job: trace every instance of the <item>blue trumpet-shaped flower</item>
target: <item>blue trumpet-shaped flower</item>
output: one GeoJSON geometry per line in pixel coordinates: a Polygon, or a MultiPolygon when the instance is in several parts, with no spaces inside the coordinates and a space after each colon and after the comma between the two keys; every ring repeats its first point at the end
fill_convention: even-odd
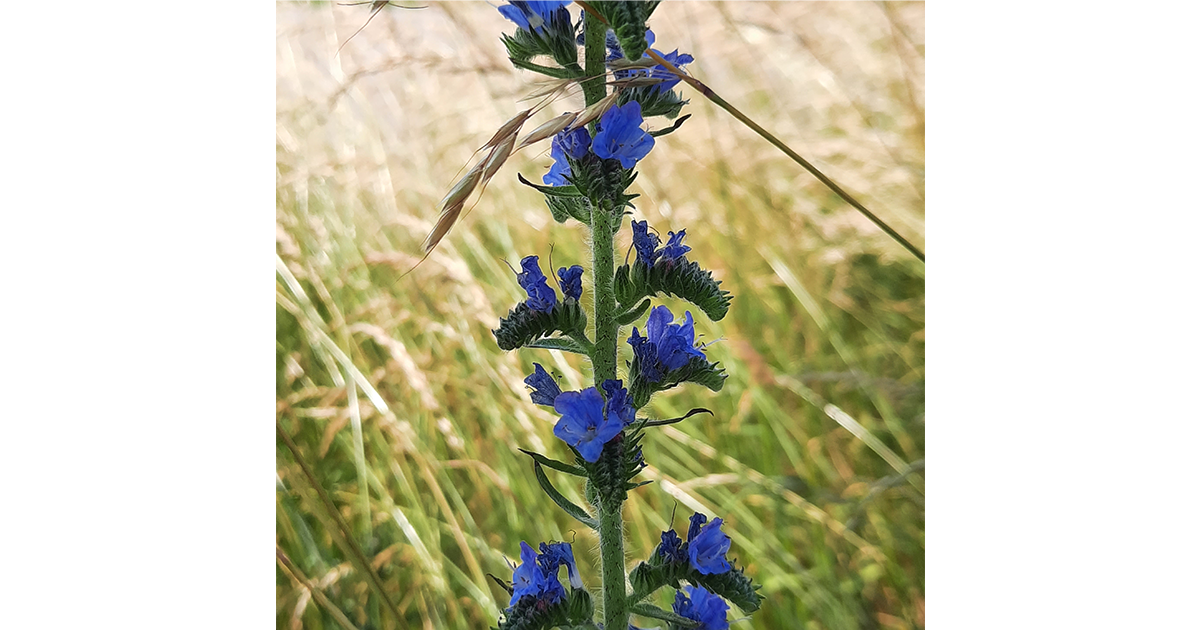
{"type": "Polygon", "coordinates": [[[517,274],[518,283],[527,293],[529,297],[526,301],[526,305],[535,311],[548,312],[556,306],[557,300],[555,292],[547,283],[547,279],[539,267],[537,256],[526,256],[521,262],[522,272],[517,274]]]}
{"type": "MultiPolygon", "coordinates": [[[[678,76],[669,70],[664,65],[658,64],[649,70],[649,76],[660,81],[651,88],[661,93],[673,89],[681,80],[678,76]]],[[[654,50],[666,60],[682,71],[684,65],[688,64],[694,61],[694,57],[689,54],[681,54],[677,49],[669,53],[665,54],[660,51],[654,50]]]]}
{"type": "Polygon", "coordinates": [[[689,527],[687,536],[687,540],[690,541],[694,539],[698,535],[701,528],[707,521],[707,517],[704,513],[695,512],[689,519],[689,527]]]}
{"type": "Polygon", "coordinates": [[[512,0],[507,4],[498,7],[499,12],[506,18],[518,25],[521,29],[541,32],[546,24],[559,20],[564,20],[569,23],[570,19],[566,7],[571,4],[571,0],[512,0]],[[562,14],[557,13],[561,10],[562,14]]]}
{"type": "Polygon", "coordinates": [[[555,400],[554,407],[562,416],[554,428],[554,434],[569,445],[577,449],[585,461],[594,462],[598,460],[605,444],[622,431],[624,423],[619,414],[605,414],[605,401],[598,390],[594,387],[578,392],[570,391],[561,393],[555,400]]]}
{"type": "Polygon", "coordinates": [[[564,186],[569,184],[567,177],[573,175],[565,153],[562,147],[552,142],[551,152],[551,156],[554,161],[549,170],[542,178],[544,184],[551,186],[564,186]]]}
{"type": "Polygon", "coordinates": [[[673,607],[674,613],[701,623],[695,630],[728,630],[729,626],[727,618],[728,604],[718,596],[701,587],[684,586],[682,591],[677,592],[673,607]]]}
{"type": "Polygon", "coordinates": [[[563,152],[567,155],[576,160],[582,159],[587,153],[592,144],[592,139],[585,127],[580,127],[573,130],[565,130],[556,134],[552,141],[552,145],[559,145],[563,152]]]}
{"type": "Polygon", "coordinates": [[[646,221],[632,221],[633,244],[637,253],[636,262],[648,266],[653,266],[658,260],[676,260],[692,249],[681,242],[686,236],[686,230],[681,230],[677,233],[669,231],[669,240],[666,246],[659,248],[660,240],[658,236],[650,232],[646,221]]]}
{"type": "Polygon", "coordinates": [[[582,289],[582,284],[581,280],[583,272],[583,268],[577,264],[569,268],[560,268],[557,273],[561,283],[564,296],[570,298],[577,300],[581,299],[582,289]]]}
{"type": "Polygon", "coordinates": [[[693,357],[706,358],[702,351],[694,347],[694,325],[690,311],[685,313],[685,321],[681,324],[673,324],[673,316],[666,306],[657,306],[651,312],[646,325],[647,337],[642,337],[636,327],[628,341],[633,349],[635,357],[638,361],[639,376],[648,382],[659,383],[667,372],[684,367],[693,357]]]}
{"type": "Polygon", "coordinates": [[[557,576],[559,566],[566,566],[568,571],[568,579],[572,589],[583,589],[583,584],[575,562],[570,543],[559,542],[555,543],[539,543],[540,552],[537,559],[539,565],[549,574],[557,576]]]}
{"type": "Polygon", "coordinates": [[[602,115],[599,124],[599,130],[592,141],[592,151],[601,158],[619,160],[623,168],[632,168],[638,161],[646,156],[654,145],[654,138],[641,127],[643,121],[640,102],[631,101],[625,105],[610,108],[602,115]]]}
{"type": "Polygon", "coordinates": [[[531,596],[538,600],[553,604],[565,597],[566,593],[557,577],[557,565],[554,572],[547,572],[538,561],[540,556],[531,547],[522,540],[521,545],[521,564],[514,568],[512,580],[513,584],[513,593],[509,605],[513,606],[524,596],[531,596]]]}
{"type": "Polygon", "coordinates": [[[732,569],[725,556],[731,545],[731,539],[720,530],[722,519],[716,518],[699,529],[694,537],[689,530],[688,557],[692,566],[705,575],[726,573],[732,569]]]}
{"type": "Polygon", "coordinates": [[[553,407],[554,401],[561,392],[559,385],[546,371],[540,364],[534,362],[535,372],[524,379],[524,383],[534,389],[530,394],[532,400],[535,404],[553,407]]]}

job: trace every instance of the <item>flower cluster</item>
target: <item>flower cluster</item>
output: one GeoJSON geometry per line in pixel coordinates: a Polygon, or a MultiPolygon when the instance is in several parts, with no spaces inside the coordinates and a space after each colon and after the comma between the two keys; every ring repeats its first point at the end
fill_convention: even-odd
{"type": "Polygon", "coordinates": [[[642,126],[644,122],[640,103],[632,101],[622,106],[610,108],[602,115],[597,125],[598,130],[594,138],[589,135],[587,129],[582,127],[561,132],[552,140],[551,153],[554,163],[543,177],[543,183],[553,186],[567,185],[572,174],[570,160],[583,160],[589,152],[601,158],[618,160],[623,168],[633,168],[638,161],[645,157],[654,146],[654,139],[642,126]]]}
{"type": "Polygon", "coordinates": [[[685,312],[685,318],[683,324],[675,324],[673,315],[666,306],[659,306],[652,309],[646,325],[647,337],[641,336],[637,327],[634,327],[632,335],[628,340],[633,350],[638,367],[638,377],[653,384],[660,382],[667,373],[685,366],[694,358],[706,359],[704,352],[694,346],[694,324],[690,311],[685,312]]]}
{"type": "Polygon", "coordinates": [[[721,574],[730,571],[732,567],[725,557],[731,545],[731,539],[720,530],[723,520],[717,517],[706,524],[707,518],[704,514],[694,513],[690,520],[687,542],[682,541],[674,530],[662,532],[661,541],[656,553],[667,563],[680,563],[686,558],[691,566],[704,575],[721,574]]]}
{"type": "MultiPolygon", "coordinates": [[[[540,268],[538,256],[527,256],[521,260],[522,271],[517,273],[517,279],[520,286],[527,292],[528,298],[525,303],[532,310],[542,312],[550,312],[557,303],[557,297],[555,291],[547,284],[547,278],[540,268]]],[[[569,268],[560,268],[557,273],[562,285],[563,293],[566,298],[577,300],[581,298],[582,288],[581,278],[584,269],[577,264],[569,268]]]]}
{"type": "Polygon", "coordinates": [[[586,462],[597,462],[604,445],[636,420],[636,412],[628,393],[620,380],[607,380],[602,383],[603,395],[594,387],[578,391],[563,392],[557,383],[540,364],[534,363],[535,371],[523,381],[534,390],[530,393],[531,400],[536,404],[553,407],[562,416],[554,429],[554,434],[579,452],[586,462]]]}
{"type": "Polygon", "coordinates": [[[512,581],[513,591],[509,606],[514,606],[524,597],[528,596],[540,602],[556,604],[566,596],[566,591],[558,579],[559,567],[567,566],[569,583],[573,589],[582,589],[583,585],[576,566],[570,543],[540,543],[540,554],[522,540],[521,545],[521,564],[513,567],[512,581]]]}
{"type": "Polygon", "coordinates": [[[678,232],[669,232],[668,243],[659,249],[660,240],[657,235],[649,232],[647,221],[630,221],[633,234],[633,246],[638,255],[635,261],[648,267],[653,266],[658,260],[666,260],[673,261],[683,256],[692,249],[688,246],[683,245],[683,240],[686,236],[686,229],[678,232]]]}

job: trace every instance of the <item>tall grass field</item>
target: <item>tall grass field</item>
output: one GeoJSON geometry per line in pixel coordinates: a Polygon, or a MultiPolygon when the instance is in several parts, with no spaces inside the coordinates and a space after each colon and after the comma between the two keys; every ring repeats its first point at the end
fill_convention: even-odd
{"type": "MultiPolygon", "coordinates": [[[[532,403],[522,382],[535,360],[562,377],[564,390],[588,386],[580,356],[545,350],[500,351],[490,331],[524,295],[508,265],[534,253],[558,266],[589,265],[580,225],[554,223],[540,194],[516,181],[518,172],[538,183],[551,162],[548,142],[531,146],[510,160],[436,250],[413,271],[442,199],[480,146],[525,103],[538,77],[512,69],[498,36],[513,27],[487,2],[409,2],[420,9],[385,8],[352,39],[372,7],[316,3],[277,4],[277,528],[277,623],[280,628],[383,628],[478,629],[493,627],[509,596],[487,576],[509,579],[520,541],[573,540],[585,584],[599,586],[596,537],[554,505],[535,484],[525,448],[560,457],[566,452],[551,432],[558,415],[532,403]],[[397,624],[381,591],[404,619],[397,624]]],[[[735,561],[762,586],[763,608],[733,628],[924,628],[925,265],[774,147],[683,83],[689,118],[678,132],[661,138],[639,167],[635,216],[664,232],[686,228],[692,253],[735,296],[728,316],[717,325],[684,301],[664,300],[678,316],[691,309],[707,355],[729,373],[721,393],[685,386],[655,398],[647,410],[656,418],[676,417],[697,406],[714,412],[646,433],[644,478],[655,482],[631,492],[625,512],[629,566],[651,554],[662,532],[697,510],[724,516],[735,561]]],[[[651,19],[659,49],[695,55],[688,71],[820,168],[912,243],[924,250],[924,7],[922,3],[664,2],[651,19]]],[[[582,105],[574,92],[528,126],[582,105]]],[[[562,481],[559,489],[582,505],[583,487],[562,481]]],[[[627,231],[618,236],[618,262],[630,245],[627,231]]],[[[665,591],[653,603],[671,608],[665,591]]]]}

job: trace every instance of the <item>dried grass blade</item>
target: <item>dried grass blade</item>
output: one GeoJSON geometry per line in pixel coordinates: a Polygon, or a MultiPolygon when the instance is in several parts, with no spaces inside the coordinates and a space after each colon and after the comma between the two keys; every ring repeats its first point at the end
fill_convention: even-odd
{"type": "Polygon", "coordinates": [[[522,141],[517,150],[525,147],[550,137],[558,133],[569,126],[575,119],[578,114],[574,112],[568,112],[554,118],[538,127],[527,135],[522,141]]]}

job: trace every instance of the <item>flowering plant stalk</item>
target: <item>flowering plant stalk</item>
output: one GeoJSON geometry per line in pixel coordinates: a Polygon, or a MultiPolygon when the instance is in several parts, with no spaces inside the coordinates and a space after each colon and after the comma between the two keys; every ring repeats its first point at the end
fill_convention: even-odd
{"type": "Polygon", "coordinates": [[[515,278],[528,297],[512,309],[493,332],[501,349],[544,348],[583,354],[592,364],[594,386],[578,391],[562,391],[557,381],[537,362],[526,380],[533,403],[551,408],[561,416],[553,429],[570,461],[528,451],[538,484],[557,505],[599,535],[601,621],[595,620],[596,606],[577,568],[571,544],[561,542],[519,543],[519,564],[514,564],[511,582],[499,580],[511,597],[499,621],[499,629],[582,628],[628,628],[631,614],[666,622],[672,628],[728,629],[729,602],[748,613],[760,607],[758,588],[726,555],[732,545],[720,519],[693,513],[684,539],[673,528],[662,533],[660,544],[627,574],[621,511],[628,492],[649,482],[635,479],[646,464],[640,444],[646,430],[688,418],[654,419],[638,416],[654,394],[687,382],[720,391],[726,375],[696,343],[692,311],[677,317],[665,305],[651,306],[655,297],[669,295],[688,301],[713,321],[724,318],[732,298],[706,270],[687,258],[686,230],[670,231],[664,242],[645,221],[628,221],[636,259],[616,267],[613,240],[623,230],[637,195],[626,192],[636,177],[635,165],[650,154],[658,138],[678,130],[687,116],[677,117],[686,102],[673,89],[680,81],[677,70],[694,60],[688,54],[652,52],[675,68],[670,72],[646,53],[656,39],[646,23],[659,2],[634,1],[579,3],[586,10],[573,19],[569,0],[512,0],[498,9],[517,29],[501,37],[513,66],[555,78],[541,104],[516,115],[484,145],[488,152],[454,187],[443,202],[442,215],[425,245],[426,253],[449,231],[473,191],[485,185],[514,150],[549,139],[554,163],[539,184],[520,180],[542,192],[556,222],[579,221],[589,228],[592,319],[590,338],[580,264],[543,273],[537,254],[524,257],[515,278]],[[518,140],[521,129],[531,115],[577,84],[583,88],[585,108],[556,117],[518,140]],[[584,479],[588,507],[575,505],[556,489],[545,469],[584,479]],[[670,612],[645,601],[663,586],[677,589],[670,612]],[[632,347],[633,360],[618,371],[618,344],[622,339],[632,347]],[[647,118],[676,119],[673,125],[649,132],[647,118]],[[569,590],[560,580],[561,568],[566,567],[569,590]],[[585,64],[578,65],[581,45],[585,64]]]}

